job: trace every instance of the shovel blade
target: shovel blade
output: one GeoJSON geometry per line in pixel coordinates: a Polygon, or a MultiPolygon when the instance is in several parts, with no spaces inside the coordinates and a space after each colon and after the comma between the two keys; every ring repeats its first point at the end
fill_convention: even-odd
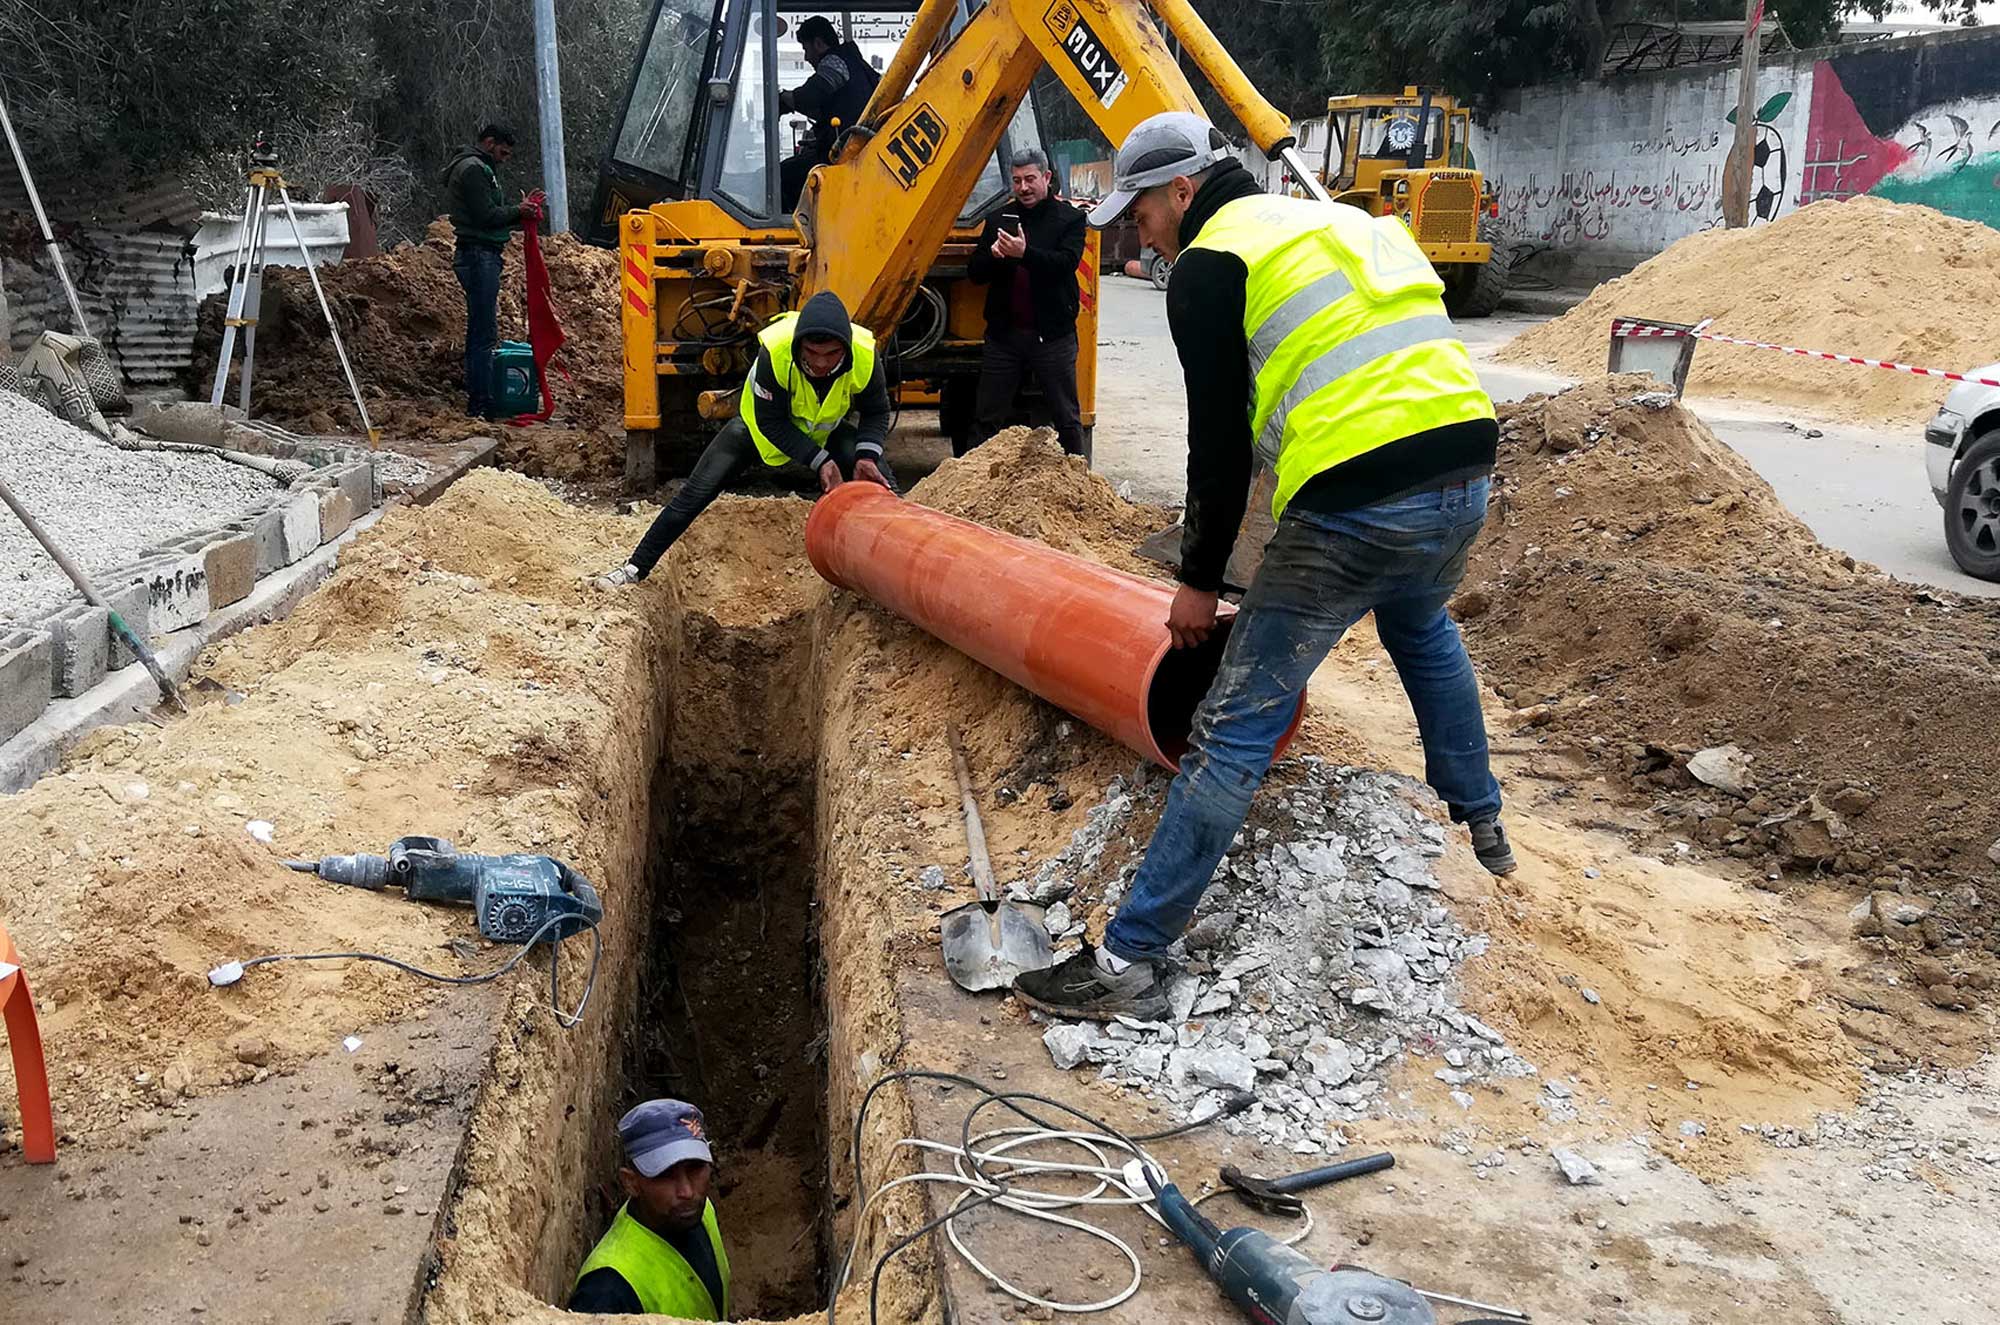
{"type": "Polygon", "coordinates": [[[1039,909],[1001,901],[989,910],[984,903],[972,903],[950,910],[940,918],[942,955],[949,976],[962,988],[972,992],[1008,988],[1019,973],[1052,967],[1054,952],[1039,909]]]}

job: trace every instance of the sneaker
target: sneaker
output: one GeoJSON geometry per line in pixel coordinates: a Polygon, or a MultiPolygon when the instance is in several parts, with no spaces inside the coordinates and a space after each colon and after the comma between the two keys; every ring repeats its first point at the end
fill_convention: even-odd
{"type": "Polygon", "coordinates": [[[644,578],[635,565],[629,563],[621,567],[612,570],[596,578],[593,583],[596,588],[607,591],[614,590],[637,582],[644,578]]]}
{"type": "Polygon", "coordinates": [[[1123,1014],[1144,1021],[1163,1021],[1170,1012],[1166,992],[1150,962],[1135,962],[1125,971],[1114,975],[1101,968],[1096,959],[1096,950],[1086,942],[1081,951],[1053,968],[1020,974],[1014,981],[1013,992],[1022,1002],[1057,1017],[1110,1021],[1123,1014]]]}
{"type": "Polygon", "coordinates": [[[1497,817],[1471,824],[1470,829],[1473,848],[1478,861],[1491,875],[1502,876],[1513,873],[1517,867],[1517,862],[1504,828],[1497,817]]]}

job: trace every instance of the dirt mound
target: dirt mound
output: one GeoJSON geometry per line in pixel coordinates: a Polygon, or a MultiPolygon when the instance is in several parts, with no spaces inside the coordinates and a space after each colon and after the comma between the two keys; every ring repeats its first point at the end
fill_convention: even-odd
{"type": "MultiPolygon", "coordinates": [[[[559,360],[573,381],[555,377],[556,411],[549,424],[520,428],[465,418],[463,383],[464,296],[453,273],[453,236],[448,222],[437,221],[421,244],[405,244],[387,253],[321,267],[319,273],[375,423],[387,436],[446,441],[478,434],[500,436],[502,464],[535,475],[593,484],[616,481],[622,464],[622,346],[616,255],[562,234],[543,240],[552,294],[567,341],[559,360]]],[[[357,432],[360,424],[309,279],[301,268],[273,268],[266,274],[257,349],[255,407],[257,414],[307,433],[357,432]]],[[[501,339],[526,339],[522,243],[516,237],[506,249],[498,309],[501,339]]],[[[211,381],[222,332],[223,296],[213,296],[202,304],[191,379],[205,387],[211,381]]]]}
{"type": "Polygon", "coordinates": [[[1118,496],[1111,483],[1076,457],[1064,455],[1051,430],[1014,427],[1001,432],[965,456],[949,460],[911,490],[910,497],[921,504],[1140,575],[1158,579],[1164,572],[1159,564],[1137,557],[1132,550],[1145,538],[1170,524],[1171,516],[1162,508],[1130,502],[1118,496]]]}
{"type": "Polygon", "coordinates": [[[1517,708],[1516,724],[1595,764],[1662,810],[1669,833],[1693,849],[1727,853],[1787,876],[1835,876],[1853,885],[1946,898],[1929,940],[2000,942],[1967,885],[1988,885],[1996,873],[1987,849],[2000,835],[2000,809],[1990,797],[1990,739],[1957,715],[1991,710],[2000,697],[2000,605],[1907,586],[1821,547],[1751,470],[1680,406],[1644,389],[1644,379],[1609,378],[1505,408],[1498,497],[1456,606],[1484,678],[1517,708]],[[1749,785],[1738,794],[1696,782],[1685,765],[1694,751],[1734,744],[1749,756],[1749,785]]]}
{"type": "MultiPolygon", "coordinates": [[[[2000,360],[2000,338],[1989,312],[2000,300],[2000,231],[1923,207],[1864,198],[1816,203],[1766,226],[1692,234],[1622,278],[1606,283],[1565,316],[1525,332],[1502,350],[1498,358],[1582,377],[1601,372],[1613,317],[1634,316],[1688,324],[1712,317],[1720,334],[1951,370],[1973,369],[2000,360]]],[[[1936,380],[1753,349],[1705,343],[1696,352],[1688,386],[1692,392],[1793,406],[1812,414],[1859,421],[1918,422],[1935,408],[1948,384],[1936,380]]]]}

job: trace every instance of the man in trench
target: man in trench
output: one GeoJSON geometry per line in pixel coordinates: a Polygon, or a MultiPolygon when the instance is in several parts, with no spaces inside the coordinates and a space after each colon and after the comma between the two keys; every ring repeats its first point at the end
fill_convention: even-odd
{"type": "Polygon", "coordinates": [[[759,355],[742,389],[739,417],[726,425],[706,447],[679,491],[658,516],[625,565],[600,576],[594,583],[608,591],[644,579],[686,529],[731,481],[761,465],[774,470],[796,462],[814,472],[823,494],[849,480],[874,482],[894,491],[893,474],[882,453],[892,414],[884,372],[871,332],[851,324],[842,300],[828,290],[813,295],[800,312],[779,315],[759,335],[759,355]]]}
{"type": "Polygon", "coordinates": [[[714,1165],[702,1114],[694,1106],[677,1100],[657,1099],[638,1105],[620,1120],[619,1135],[625,1158],[618,1179],[628,1198],[580,1269],[568,1303],[569,1312],[609,1314],[656,1314],[697,1321],[728,1320],[730,1267],[709,1193],[714,1165]]]}
{"type": "Polygon", "coordinates": [[[1203,117],[1168,111],[1137,124],[1114,160],[1114,191],[1089,217],[1100,228],[1133,208],[1142,241],[1175,263],[1166,310],[1186,381],[1189,416],[1188,488],[1180,580],[1166,623],[1176,648],[1202,644],[1215,629],[1221,579],[1245,510],[1257,459],[1275,468],[1274,532],[1243,602],[1131,892],[1103,937],[1054,969],[1020,975],[1013,988],[1026,1003],[1061,1017],[1161,1019],[1168,1011],[1163,967],[1240,828],[1311,675],[1352,624],[1371,612],[1419,721],[1428,782],[1469,833],[1477,860],[1496,876],[1514,870],[1472,665],[1446,609],[1484,520],[1498,437],[1495,411],[1443,309],[1441,280],[1401,223],[1338,204],[1266,194],[1203,117]]]}

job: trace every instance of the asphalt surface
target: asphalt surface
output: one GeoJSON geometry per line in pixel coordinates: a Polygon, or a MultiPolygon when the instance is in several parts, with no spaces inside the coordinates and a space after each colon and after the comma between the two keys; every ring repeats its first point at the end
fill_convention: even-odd
{"type": "MultiPolygon", "coordinates": [[[[1927,485],[1920,429],[1873,429],[1822,421],[1738,402],[1691,399],[1688,403],[1716,434],[1748,461],[1822,541],[1903,579],[1974,596],[2000,597],[2000,584],[1973,579],[1956,569],[1945,547],[1941,512],[1927,485]]],[[[1131,481],[1135,496],[1176,503],[1184,495],[1185,413],[1179,366],[1164,317],[1164,295],[1139,281],[1107,276],[1102,287],[1096,466],[1115,482],[1131,481]]],[[[1460,324],[1486,386],[1498,401],[1566,387],[1572,379],[1495,364],[1490,358],[1505,341],[1546,319],[1541,315],[1506,314],[1460,324]]]]}

